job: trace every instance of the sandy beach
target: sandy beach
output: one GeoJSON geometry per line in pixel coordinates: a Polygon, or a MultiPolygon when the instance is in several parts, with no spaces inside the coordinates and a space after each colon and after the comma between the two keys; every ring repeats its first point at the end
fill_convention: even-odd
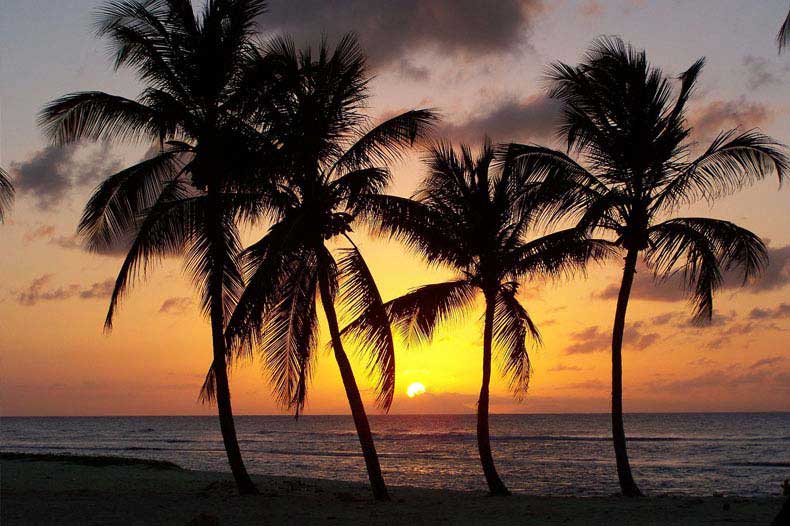
{"type": "Polygon", "coordinates": [[[517,495],[507,498],[491,498],[484,494],[422,489],[410,487],[393,487],[391,503],[377,503],[372,500],[367,486],[327,480],[264,476],[254,477],[262,494],[252,497],[238,497],[229,474],[185,470],[168,463],[100,457],[64,457],[20,455],[3,455],[0,459],[2,482],[0,500],[2,525],[87,525],[92,524],[161,525],[364,524],[473,524],[569,525],[616,524],[630,525],[769,524],[782,505],[782,498],[686,497],[656,496],[632,501],[618,497],[602,498],[540,497],[517,495]]]}

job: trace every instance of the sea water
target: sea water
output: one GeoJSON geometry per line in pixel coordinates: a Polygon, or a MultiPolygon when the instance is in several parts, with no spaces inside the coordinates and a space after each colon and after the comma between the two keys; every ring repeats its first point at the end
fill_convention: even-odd
{"type": "MultiPolygon", "coordinates": [[[[634,475],[642,489],[652,494],[728,495],[751,496],[779,494],[781,481],[790,477],[790,413],[714,413],[710,414],[628,414],[625,418],[629,454],[634,475]]],[[[497,468],[511,490],[530,494],[594,496],[617,493],[617,478],[607,414],[573,414],[539,415],[491,415],[492,450],[497,468]]],[[[58,453],[128,456],[172,461],[187,469],[228,471],[217,418],[201,416],[166,417],[88,417],[0,418],[0,450],[7,452],[58,453]]],[[[370,416],[385,479],[390,484],[466,490],[486,489],[477,454],[474,415],[370,416]]],[[[241,450],[250,473],[323,478],[366,482],[366,471],[350,416],[302,416],[298,420],[285,416],[237,416],[236,421],[241,450]]]]}

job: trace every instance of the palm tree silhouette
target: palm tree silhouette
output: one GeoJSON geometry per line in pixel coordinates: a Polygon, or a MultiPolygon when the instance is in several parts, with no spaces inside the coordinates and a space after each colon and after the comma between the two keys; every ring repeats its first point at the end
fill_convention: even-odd
{"type": "Polygon", "coordinates": [[[700,156],[692,158],[688,139],[692,131],[685,119],[686,104],[693,91],[705,60],[700,59],[680,76],[677,97],[673,100],[670,80],[648,63],[645,52],[636,50],[617,38],[601,38],[592,45],[584,63],[576,67],[561,63],[553,64],[549,77],[552,83],[551,96],[565,104],[561,133],[566,136],[568,148],[582,155],[589,170],[562,152],[536,146],[523,146],[519,155],[542,172],[565,177],[579,185],[575,210],[583,212],[578,228],[610,233],[626,257],[614,320],[612,343],[612,426],[619,481],[624,496],[642,495],[632,476],[627,454],[622,411],[622,348],[626,311],[639,255],[659,279],[681,272],[694,305],[694,317],[699,323],[712,319],[713,295],[722,282],[724,271],[740,269],[745,284],[767,264],[766,248],[756,235],[728,221],[695,217],[671,217],[678,206],[702,199],[712,200],[776,172],[781,182],[789,166],[782,145],[754,129],[744,132],[733,130],[721,133],[700,156]]]}
{"type": "MultiPolygon", "coordinates": [[[[393,196],[371,196],[364,212],[376,226],[377,233],[399,238],[433,265],[446,265],[458,273],[452,280],[423,286],[385,304],[386,314],[407,341],[430,341],[437,325],[470,309],[481,292],[485,302],[483,345],[482,380],[477,411],[477,434],[479,455],[491,495],[508,495],[509,491],[497,473],[492,456],[489,433],[489,389],[493,349],[502,355],[502,372],[516,397],[526,395],[531,373],[527,341],[540,342],[538,330],[517,296],[520,279],[542,275],[554,276],[583,268],[588,260],[603,258],[609,252],[606,244],[586,239],[575,229],[563,230],[528,241],[525,236],[547,212],[562,212],[555,199],[562,195],[560,186],[549,191],[548,181],[527,183],[525,175],[531,169],[506,153],[500,161],[487,138],[476,157],[466,145],[458,152],[445,142],[434,145],[427,157],[428,174],[412,200],[393,196]]],[[[359,339],[365,339],[374,325],[364,314],[343,330],[359,339]]]]}
{"type": "Polygon", "coordinates": [[[217,0],[206,2],[198,17],[189,0],[108,2],[98,11],[97,34],[110,39],[115,52],[115,68],[132,67],[145,87],[137,101],[101,92],[73,93],[52,102],[42,110],[40,120],[48,135],[61,144],[87,139],[155,141],[160,145],[156,154],[107,178],[95,191],[86,206],[78,230],[90,249],[97,250],[128,241],[129,249],[116,280],[104,328],[110,330],[119,301],[137,278],[145,275],[150,264],[170,255],[183,255],[211,322],[213,359],[207,382],[216,397],[221,431],[231,469],[240,493],[257,493],[247,472],[238,446],[228,384],[224,332],[226,321],[244,287],[239,258],[241,249],[236,219],[257,214],[257,198],[250,191],[249,167],[256,162],[257,132],[245,122],[244,82],[247,58],[254,48],[255,18],[263,12],[264,0],[217,0]]]}
{"type": "Polygon", "coordinates": [[[389,325],[376,284],[359,250],[351,241],[350,232],[363,197],[380,192],[391,178],[385,165],[427,132],[435,117],[430,110],[414,110],[395,116],[370,129],[361,111],[368,92],[365,59],[354,35],[345,35],[332,51],[324,40],[315,56],[310,48],[298,52],[289,39],[275,38],[257,60],[267,72],[271,64],[277,64],[278,80],[260,107],[271,127],[271,139],[279,146],[277,163],[284,182],[265,197],[275,221],[265,236],[245,251],[249,281],[229,323],[225,336],[240,357],[258,348],[269,370],[275,398],[298,414],[304,406],[317,349],[317,295],[325,312],[334,352],[359,438],[374,497],[382,501],[389,498],[360,392],[341,339],[335,301],[340,300],[353,316],[364,314],[370,322],[370,332],[376,335],[359,347],[370,357],[370,373],[377,378],[378,405],[388,411],[393,399],[395,375],[394,349],[389,325]],[[346,240],[350,245],[337,262],[326,243],[346,240]]]}
{"type": "Polygon", "coordinates": [[[780,29],[777,35],[777,43],[780,54],[789,43],[790,45],[790,8],[786,17],[783,24],[780,29]]]}
{"type": "Polygon", "coordinates": [[[6,172],[0,167],[0,223],[4,222],[7,211],[13,202],[14,194],[14,188],[6,172]]]}

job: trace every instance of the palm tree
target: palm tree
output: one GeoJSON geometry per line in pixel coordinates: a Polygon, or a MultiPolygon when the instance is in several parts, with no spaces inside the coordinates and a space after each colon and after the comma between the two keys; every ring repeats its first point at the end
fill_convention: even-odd
{"type": "Polygon", "coordinates": [[[388,411],[393,398],[395,374],[394,349],[388,321],[378,289],[363,258],[350,236],[359,204],[365,196],[380,192],[391,178],[385,165],[426,133],[435,117],[429,110],[416,110],[397,115],[370,129],[361,111],[368,92],[365,59],[354,36],[347,35],[331,50],[324,41],[315,56],[310,48],[298,52],[289,39],[274,39],[257,61],[278,66],[279,80],[259,107],[272,128],[272,139],[278,146],[278,163],[285,182],[266,196],[274,221],[266,236],[245,250],[249,280],[225,333],[230,345],[242,356],[258,348],[270,373],[275,397],[298,416],[306,401],[309,381],[317,351],[317,295],[325,313],[333,348],[362,449],[374,497],[380,500],[389,499],[361,395],[341,338],[335,302],[341,299],[351,315],[367,314],[374,337],[359,346],[370,358],[370,371],[377,379],[378,405],[388,411]],[[327,245],[337,241],[349,243],[337,262],[327,245]]]}
{"type": "Polygon", "coordinates": [[[788,10],[788,13],[777,35],[777,43],[780,54],[784,49],[784,48],[790,44],[790,10],[788,10]]]}
{"type": "Polygon", "coordinates": [[[561,63],[554,64],[548,77],[552,83],[551,96],[565,104],[561,133],[567,137],[568,150],[581,154],[588,170],[563,152],[532,146],[523,146],[519,154],[522,161],[580,185],[576,209],[583,211],[579,227],[589,231],[609,232],[626,257],[615,314],[612,342],[612,430],[620,485],[624,496],[642,495],[632,476],[626,448],[622,409],[622,347],[628,301],[640,253],[658,280],[681,271],[693,303],[695,320],[702,322],[712,319],[714,293],[722,283],[723,271],[740,269],[744,282],[758,274],[768,260],[764,245],[756,235],[728,221],[696,217],[671,217],[677,207],[703,198],[710,201],[775,172],[782,181],[789,166],[783,146],[756,130],[722,132],[701,155],[692,158],[688,139],[692,131],[685,118],[686,105],[705,61],[700,59],[679,77],[679,88],[675,99],[669,79],[648,63],[645,51],[638,51],[618,38],[601,38],[594,43],[583,64],[576,67],[561,63]]]}
{"type": "Polygon", "coordinates": [[[245,122],[244,83],[247,59],[254,49],[255,19],[263,12],[264,0],[210,0],[197,16],[189,0],[126,0],[106,3],[98,12],[97,34],[110,39],[115,53],[115,68],[131,67],[145,86],[137,101],[101,92],[72,93],[52,102],[42,110],[40,121],[51,138],[61,144],[87,139],[154,141],[160,145],[158,153],[105,179],[87,202],[78,230],[93,251],[128,241],[129,248],[114,286],[105,326],[109,331],[120,300],[138,277],[144,276],[150,264],[166,256],[181,255],[201,294],[203,309],[211,321],[213,359],[207,383],[217,402],[221,432],[233,476],[241,493],[257,493],[247,472],[238,446],[228,383],[223,332],[228,317],[243,288],[239,256],[241,249],[236,219],[257,214],[257,198],[250,193],[250,165],[257,162],[253,148],[260,148],[256,129],[245,122]]]}
{"type": "MultiPolygon", "coordinates": [[[[527,183],[524,174],[531,169],[508,155],[499,163],[491,143],[486,139],[477,157],[464,145],[458,152],[445,142],[434,145],[427,158],[428,174],[413,199],[385,196],[370,196],[365,212],[377,226],[378,233],[399,238],[433,265],[445,265],[458,273],[449,281],[419,287],[385,305],[387,315],[407,341],[429,341],[438,324],[472,307],[480,293],[485,301],[482,364],[482,382],[477,410],[477,435],[479,455],[491,495],[508,495],[509,491],[498,475],[492,456],[489,433],[489,390],[492,356],[495,347],[502,357],[502,371],[516,397],[526,395],[531,373],[527,341],[540,342],[538,330],[517,296],[520,279],[542,275],[555,276],[568,271],[583,269],[587,260],[605,257],[607,245],[586,239],[573,228],[530,240],[525,237],[547,211],[559,212],[562,207],[555,206],[559,188],[549,191],[548,181],[527,183]]],[[[371,321],[364,315],[343,330],[359,339],[369,337],[371,321]]]]}
{"type": "Polygon", "coordinates": [[[6,212],[13,202],[14,194],[14,188],[6,172],[0,167],[0,223],[4,222],[6,212]]]}

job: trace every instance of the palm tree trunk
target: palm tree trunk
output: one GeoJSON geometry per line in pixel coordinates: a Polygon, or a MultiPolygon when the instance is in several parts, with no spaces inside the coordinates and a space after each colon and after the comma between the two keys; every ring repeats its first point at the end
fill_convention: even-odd
{"type": "Polygon", "coordinates": [[[319,286],[322,304],[327,318],[333,348],[351,410],[356,429],[360,442],[371,486],[374,498],[381,501],[389,501],[389,495],[382,474],[378,457],[366,413],[356,381],[349,361],[342,344],[336,313],[326,276],[322,275],[319,279],[319,286]]]}
{"type": "Polygon", "coordinates": [[[477,411],[477,439],[480,459],[491,496],[506,496],[511,494],[500,478],[496,470],[491,450],[489,428],[489,388],[491,372],[493,329],[495,302],[495,295],[486,293],[486,307],[484,323],[483,358],[483,372],[482,383],[477,411]]]}
{"type": "MultiPolygon", "coordinates": [[[[224,336],[223,277],[224,257],[224,249],[221,244],[215,242],[212,247],[213,270],[210,278],[210,312],[213,346],[213,365],[216,393],[216,399],[221,433],[229,464],[240,494],[257,494],[258,492],[247,471],[242,458],[237,438],[231,403],[227,372],[226,355],[226,344],[224,336]]],[[[215,217],[210,219],[209,228],[213,229],[212,239],[222,239],[222,233],[218,231],[222,225],[222,219],[219,213],[215,217]]]]}
{"type": "Polygon", "coordinates": [[[619,482],[623,495],[630,497],[643,496],[633,478],[627,453],[623,419],[622,392],[622,347],[627,307],[635,273],[638,254],[638,249],[629,249],[626,256],[621,286],[619,292],[613,329],[612,348],[612,430],[619,482]]]}

